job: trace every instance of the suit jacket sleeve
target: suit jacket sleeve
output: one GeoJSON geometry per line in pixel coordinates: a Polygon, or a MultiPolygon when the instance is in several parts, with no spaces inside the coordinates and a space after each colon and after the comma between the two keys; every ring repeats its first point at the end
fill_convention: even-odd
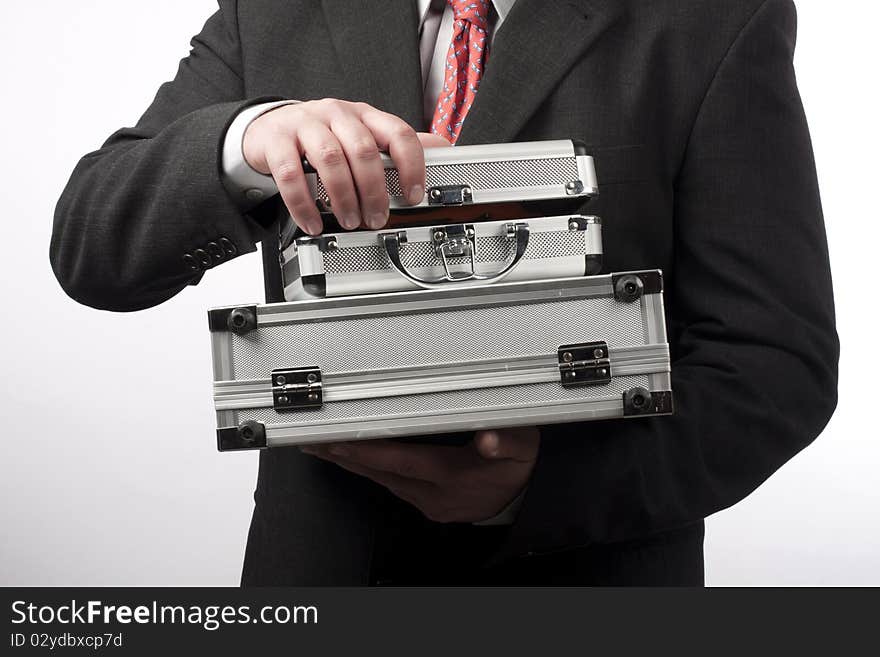
{"type": "Polygon", "coordinates": [[[198,264],[198,257],[184,258],[200,249],[212,258],[211,266],[238,254],[255,250],[254,224],[244,217],[221,183],[219,165],[221,142],[226,126],[243,107],[265,99],[244,100],[235,0],[221,0],[219,11],[207,21],[201,33],[193,38],[191,52],[181,63],[175,79],[160,88],[153,102],[134,128],[121,129],[110,137],[102,148],[80,159],[57,205],[50,249],[51,265],[64,290],[76,301],[102,309],[131,311],[155,305],[175,295],[188,284],[198,282],[206,266],[198,264]]]}
{"type": "Polygon", "coordinates": [[[820,433],[835,408],[838,350],[826,240],[809,134],[792,67],[796,28],[796,15],[790,0],[767,0],[747,22],[721,62],[697,114],[675,186],[675,270],[667,272],[666,292],[676,413],[671,417],[609,421],[545,427],[539,458],[522,507],[503,552],[515,555],[545,552],[581,544],[622,541],[690,524],[741,500],[820,433]]]}

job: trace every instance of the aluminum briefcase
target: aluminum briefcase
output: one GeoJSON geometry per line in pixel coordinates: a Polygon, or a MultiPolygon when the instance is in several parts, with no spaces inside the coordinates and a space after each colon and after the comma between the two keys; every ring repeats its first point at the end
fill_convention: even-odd
{"type": "Polygon", "coordinates": [[[403,292],[214,309],[208,312],[212,344],[218,446],[221,451],[386,437],[401,437],[492,428],[672,413],[669,353],[664,322],[661,273],[657,270],[475,287],[403,292]]]}
{"type": "Polygon", "coordinates": [[[493,221],[372,231],[330,233],[315,237],[305,236],[296,239],[280,254],[285,300],[344,296],[388,292],[453,285],[461,286],[516,281],[598,274],[602,264],[601,219],[577,214],[510,221],[493,221]]]}
{"type": "MultiPolygon", "coordinates": [[[[415,206],[406,204],[397,169],[389,155],[382,154],[391,211],[411,212],[420,208],[568,199],[576,206],[598,192],[594,162],[582,143],[570,140],[548,140],[543,141],[430,148],[425,149],[426,192],[421,202],[415,206]]],[[[332,212],[331,203],[319,175],[306,163],[306,180],[318,206],[324,212],[332,212]]]]}

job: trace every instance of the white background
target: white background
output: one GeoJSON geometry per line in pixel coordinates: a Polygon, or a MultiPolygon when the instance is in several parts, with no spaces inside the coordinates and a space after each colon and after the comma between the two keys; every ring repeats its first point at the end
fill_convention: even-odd
{"type": "MultiPolygon", "coordinates": [[[[15,2],[3,7],[0,46],[2,152],[0,158],[2,230],[0,347],[3,389],[0,398],[0,585],[235,585],[238,580],[256,470],[256,454],[218,454],[215,449],[205,308],[262,299],[258,256],[233,260],[161,307],[134,314],[103,313],[74,304],[58,288],[47,261],[53,207],[76,161],[118,127],[133,124],[188,50],[188,42],[216,6],[212,0],[82,0],[75,2],[15,2]]],[[[877,428],[878,319],[876,312],[880,212],[877,208],[878,175],[877,6],[867,2],[801,0],[797,72],[814,138],[831,251],[842,345],[840,405],[825,434],[743,503],[708,520],[706,580],[712,585],[880,585],[880,446],[877,428]]]]}

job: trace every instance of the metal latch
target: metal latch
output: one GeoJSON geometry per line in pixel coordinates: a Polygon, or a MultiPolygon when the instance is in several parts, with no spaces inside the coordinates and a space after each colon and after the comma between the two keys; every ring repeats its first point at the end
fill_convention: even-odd
{"type": "Polygon", "coordinates": [[[436,205],[447,206],[468,204],[473,202],[471,187],[467,185],[446,185],[427,188],[427,198],[430,205],[436,205]]]}
{"type": "Polygon", "coordinates": [[[279,412],[287,412],[306,409],[312,409],[321,407],[323,403],[322,390],[322,377],[320,367],[305,367],[297,368],[273,370],[271,377],[274,409],[279,412]]]}
{"type": "Polygon", "coordinates": [[[611,368],[608,345],[603,341],[563,346],[558,349],[558,358],[562,387],[572,387],[607,384],[611,382],[611,368]]]}
{"type": "Polygon", "coordinates": [[[473,225],[456,224],[431,228],[432,240],[436,256],[444,261],[448,258],[459,257],[474,257],[476,249],[475,239],[475,231],[473,225]]]}

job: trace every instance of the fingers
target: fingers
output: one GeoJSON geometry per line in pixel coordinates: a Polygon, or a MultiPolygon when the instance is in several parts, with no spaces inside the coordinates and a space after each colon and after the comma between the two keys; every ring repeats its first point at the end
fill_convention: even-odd
{"type": "Polygon", "coordinates": [[[324,124],[319,121],[308,121],[296,131],[301,150],[311,164],[316,170],[332,203],[332,212],[344,227],[350,229],[356,228],[361,222],[361,218],[358,199],[345,151],[337,136],[324,124]]]}
{"type": "MultiPolygon", "coordinates": [[[[342,144],[354,182],[358,198],[362,221],[369,228],[378,229],[386,224],[389,214],[389,200],[386,188],[384,169],[378,146],[372,134],[363,123],[344,113],[331,123],[331,129],[342,144]]],[[[355,227],[346,225],[347,228],[355,227]]]]}
{"type": "Polygon", "coordinates": [[[373,470],[379,471],[407,479],[414,479],[429,482],[447,481],[458,467],[461,457],[459,448],[394,442],[381,440],[352,443],[339,443],[325,447],[303,448],[308,453],[337,462],[355,463],[373,470]]]}
{"type": "Polygon", "coordinates": [[[269,174],[273,177],[285,204],[296,224],[307,233],[314,235],[320,234],[322,230],[322,220],[306,181],[299,150],[293,140],[280,137],[264,150],[266,166],[269,174]]]}
{"type": "Polygon", "coordinates": [[[444,147],[452,147],[451,143],[441,136],[436,134],[419,132],[417,136],[423,148],[422,149],[444,147]]]}
{"type": "Polygon", "coordinates": [[[475,436],[474,445],[479,455],[486,459],[494,460],[507,459],[523,462],[531,462],[536,459],[541,435],[535,427],[523,427],[521,428],[479,431],[475,436]]]}
{"type": "Polygon", "coordinates": [[[427,482],[415,479],[408,479],[395,474],[369,468],[359,463],[339,458],[332,461],[340,467],[355,474],[368,478],[387,489],[398,497],[415,506],[419,506],[434,485],[427,482]]]}
{"type": "Polygon", "coordinates": [[[415,204],[421,201],[425,193],[425,165],[423,148],[415,130],[404,121],[397,117],[363,104],[360,108],[360,118],[372,133],[379,148],[388,152],[398,170],[401,187],[408,203],[415,204]]]}
{"type": "Polygon", "coordinates": [[[534,428],[520,430],[479,433],[479,440],[488,444],[490,435],[495,436],[493,453],[499,458],[483,458],[470,444],[460,447],[440,446],[378,440],[353,443],[305,446],[302,451],[330,462],[350,472],[370,479],[417,508],[430,520],[437,522],[473,522],[494,517],[512,501],[526,486],[534,466],[539,432],[534,428]]]}
{"type": "Polygon", "coordinates": [[[474,445],[478,452],[483,458],[492,459],[500,458],[500,437],[497,430],[489,430],[485,431],[477,432],[474,438],[474,445]]]}
{"type": "Polygon", "coordinates": [[[277,108],[257,118],[246,130],[242,146],[246,161],[258,171],[272,175],[295,222],[308,233],[317,234],[323,229],[320,214],[310,193],[301,162],[304,155],[316,170],[330,200],[332,212],[344,228],[353,229],[362,224],[372,229],[379,229],[387,223],[389,204],[380,150],[388,151],[395,164],[406,200],[413,204],[422,201],[425,191],[425,170],[423,142],[429,147],[447,146],[448,142],[437,136],[425,134],[419,135],[402,119],[364,104],[331,99],[324,99],[277,108]]]}

